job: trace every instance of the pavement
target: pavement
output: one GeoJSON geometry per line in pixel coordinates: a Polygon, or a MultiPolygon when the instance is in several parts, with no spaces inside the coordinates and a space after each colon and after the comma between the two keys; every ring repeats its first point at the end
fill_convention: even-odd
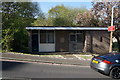
{"type": "Polygon", "coordinates": [[[71,54],[57,55],[42,55],[30,54],[16,53],[12,53],[14,52],[10,53],[0,53],[1,55],[1,60],[4,60],[2,61],[7,60],[21,61],[30,62],[45,63],[59,64],[70,65],[85,66],[89,66],[90,65],[90,61],[92,57],[91,55],[85,55],[75,54],[71,54]]]}

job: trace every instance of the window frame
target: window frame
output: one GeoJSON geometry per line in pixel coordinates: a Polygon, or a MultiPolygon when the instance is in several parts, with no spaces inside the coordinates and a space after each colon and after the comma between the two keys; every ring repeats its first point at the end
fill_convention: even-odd
{"type": "MultiPolygon", "coordinates": [[[[41,36],[41,30],[40,33],[40,43],[55,43],[55,31],[51,31],[52,33],[52,35],[49,33],[50,31],[45,31],[45,41],[41,41],[42,39],[41,40],[42,36],[41,38],[42,34],[41,36]],[[53,39],[52,38],[53,41],[48,40],[50,39],[50,37],[51,35],[53,39]]],[[[44,31],[44,30],[43,29],[43,31],[44,31]]]]}
{"type": "Polygon", "coordinates": [[[71,31],[69,35],[69,40],[70,42],[74,42],[79,43],[83,42],[83,31],[71,31]],[[75,35],[75,41],[71,41],[71,35],[75,35]],[[82,35],[82,39],[81,37],[82,40],[79,42],[78,41],[78,35],[82,35]]]}

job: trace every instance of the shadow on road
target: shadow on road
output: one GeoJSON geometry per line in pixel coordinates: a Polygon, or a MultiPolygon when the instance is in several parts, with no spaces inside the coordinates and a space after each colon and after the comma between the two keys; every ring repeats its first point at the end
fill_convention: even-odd
{"type": "Polygon", "coordinates": [[[5,70],[7,70],[15,68],[19,66],[19,67],[26,64],[27,63],[20,62],[16,62],[6,61],[2,61],[2,68],[0,69],[5,70]]]}

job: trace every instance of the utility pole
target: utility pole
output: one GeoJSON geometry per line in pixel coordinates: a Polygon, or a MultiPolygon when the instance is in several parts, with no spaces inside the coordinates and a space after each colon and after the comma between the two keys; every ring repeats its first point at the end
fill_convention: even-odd
{"type": "MultiPolygon", "coordinates": [[[[112,41],[113,43],[112,39],[113,35],[113,31],[111,31],[110,34],[110,42],[109,53],[112,52],[112,44],[113,46],[112,41]]],[[[113,13],[114,7],[113,5],[112,9],[111,22],[111,26],[113,26],[113,13]]]]}

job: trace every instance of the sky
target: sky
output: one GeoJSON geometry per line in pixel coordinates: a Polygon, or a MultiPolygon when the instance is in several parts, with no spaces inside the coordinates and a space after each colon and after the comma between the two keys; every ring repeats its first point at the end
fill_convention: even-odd
{"type": "Polygon", "coordinates": [[[39,6],[42,11],[42,12],[47,14],[49,10],[57,5],[59,5],[63,4],[64,6],[76,8],[86,7],[88,9],[92,8],[92,3],[90,2],[38,2],[39,6]]]}

